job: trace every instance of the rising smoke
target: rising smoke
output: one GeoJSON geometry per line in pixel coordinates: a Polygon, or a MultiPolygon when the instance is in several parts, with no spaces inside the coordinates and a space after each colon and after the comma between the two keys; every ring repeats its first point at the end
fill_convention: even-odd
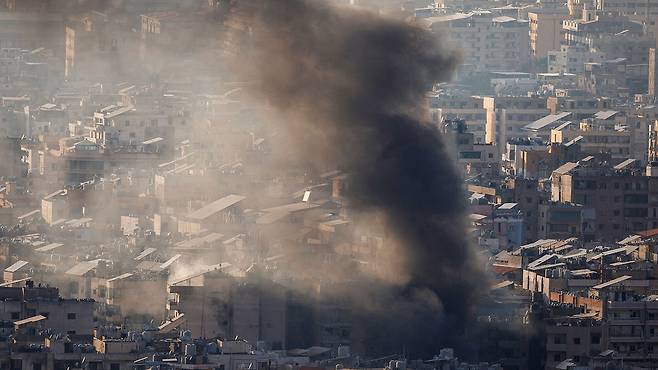
{"type": "Polygon", "coordinates": [[[450,78],[458,58],[430,33],[419,27],[367,13],[334,7],[323,1],[299,0],[237,0],[223,10],[226,23],[237,22],[233,17],[250,12],[252,16],[243,30],[249,37],[250,49],[237,51],[239,69],[243,75],[257,82],[256,94],[270,104],[282,117],[302,158],[320,171],[336,166],[350,174],[348,196],[349,206],[364,214],[378,213],[385,228],[397,241],[388,255],[396,259],[392,272],[400,279],[366,279],[351,287],[350,295],[361,303],[355,313],[370,341],[370,350],[378,352],[399,351],[405,346],[417,355],[434,354],[441,344],[458,344],[479,295],[486,284],[467,240],[461,180],[444,150],[438,130],[425,122],[425,93],[433,84],[450,78]]]}

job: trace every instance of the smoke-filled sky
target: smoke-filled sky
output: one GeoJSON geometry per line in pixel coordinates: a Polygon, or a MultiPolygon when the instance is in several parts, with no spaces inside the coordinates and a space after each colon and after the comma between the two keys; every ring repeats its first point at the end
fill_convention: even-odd
{"type": "Polygon", "coordinates": [[[465,235],[461,180],[444,150],[438,131],[423,121],[425,110],[424,94],[437,82],[449,79],[457,61],[455,54],[444,47],[439,39],[423,29],[368,13],[333,7],[326,2],[305,0],[286,0],[248,1],[236,1],[234,6],[243,10],[226,9],[227,18],[248,9],[253,12],[250,23],[253,49],[238,55],[242,73],[257,81],[256,94],[276,109],[291,132],[300,156],[321,170],[336,165],[350,174],[349,205],[363,213],[376,213],[384,219],[384,226],[397,242],[386,255],[396,260],[391,265],[394,278],[366,282],[360,288],[368,291],[352,292],[355,297],[366,297],[372,311],[363,314],[372,319],[378,335],[399,337],[392,346],[402,346],[407,339],[436,352],[438,343],[454,343],[452,336],[458,336],[486,282],[476,264],[475,258],[465,235]]]}
{"type": "MultiPolygon", "coordinates": [[[[446,154],[438,130],[426,123],[426,93],[434,83],[449,80],[458,61],[456,54],[426,30],[403,22],[352,9],[336,7],[322,0],[226,0],[217,17],[199,19],[198,29],[180,31],[186,44],[148,59],[162,64],[160,71],[180,71],[192,73],[182,59],[199,64],[206,61],[215,67],[196,46],[211,33],[207,27],[230,25],[225,44],[233,48],[234,59],[226,79],[253,83],[252,97],[261,104],[273,109],[289,140],[291,163],[309,165],[318,172],[339,168],[350,176],[345,205],[360,225],[386,230],[386,251],[380,256],[388,270],[352,278],[358,282],[336,288],[334,294],[349,297],[354,303],[353,314],[370,340],[371,353],[401,353],[403,347],[412,357],[436,354],[443,345],[458,345],[478,298],[488,285],[467,238],[461,179],[446,154]]],[[[79,4],[104,9],[116,3],[111,0],[83,2],[79,4]]],[[[349,267],[342,267],[340,273],[349,273],[349,267]]],[[[281,174],[290,169],[283,165],[281,174]]]]}

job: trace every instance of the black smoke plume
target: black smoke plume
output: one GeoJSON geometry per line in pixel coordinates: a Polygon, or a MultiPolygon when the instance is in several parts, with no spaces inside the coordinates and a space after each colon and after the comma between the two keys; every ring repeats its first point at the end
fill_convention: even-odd
{"type": "Polygon", "coordinates": [[[454,345],[458,343],[486,282],[467,239],[461,181],[444,149],[439,132],[425,121],[425,93],[436,83],[450,78],[458,58],[433,35],[420,27],[368,13],[335,7],[324,1],[300,0],[236,0],[222,10],[225,24],[235,25],[233,39],[241,40],[234,47],[242,71],[257,82],[257,93],[282,114],[305,160],[320,169],[336,165],[350,174],[350,186],[347,195],[351,207],[366,213],[375,212],[383,218],[385,227],[398,241],[399,247],[391,255],[398,259],[400,269],[392,272],[405,276],[397,284],[366,280],[354,286],[350,294],[367,303],[354,310],[372,350],[380,352],[406,350],[417,355],[436,353],[440,345],[454,345]]]}

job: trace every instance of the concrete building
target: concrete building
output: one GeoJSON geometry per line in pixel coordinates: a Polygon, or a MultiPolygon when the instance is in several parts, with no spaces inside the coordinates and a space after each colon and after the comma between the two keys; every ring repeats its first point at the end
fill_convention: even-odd
{"type": "Polygon", "coordinates": [[[181,218],[178,223],[178,232],[185,234],[194,234],[198,233],[202,230],[222,230],[226,231],[229,226],[237,226],[241,221],[243,216],[241,202],[247,197],[231,194],[207,204],[181,218]]]}
{"type": "Polygon", "coordinates": [[[618,162],[631,158],[636,159],[645,164],[647,148],[648,128],[641,124],[628,125],[627,117],[622,113],[615,111],[603,111],[586,120],[582,121],[578,124],[571,122],[551,130],[551,142],[565,144],[576,143],[580,146],[582,154],[598,155],[604,153],[609,155],[618,162]]]}
{"type": "Polygon", "coordinates": [[[546,106],[546,99],[538,97],[528,97],[517,96],[513,97],[485,97],[483,103],[487,115],[486,138],[486,143],[494,143],[500,147],[505,147],[506,142],[510,139],[527,136],[527,132],[523,130],[526,125],[539,119],[547,115],[549,111],[546,106]]]}
{"type": "Polygon", "coordinates": [[[559,50],[561,43],[564,38],[562,34],[562,21],[569,16],[567,10],[563,8],[539,8],[528,12],[529,32],[530,45],[532,56],[536,59],[545,58],[551,50],[559,50]]]}
{"type": "Polygon", "coordinates": [[[492,217],[493,221],[493,229],[494,237],[498,239],[498,245],[500,249],[505,250],[516,248],[524,243],[524,216],[517,203],[504,203],[495,209],[492,217]]]}
{"type": "Polygon", "coordinates": [[[219,336],[224,338],[237,336],[254,342],[265,341],[276,349],[283,349],[286,342],[286,294],[284,288],[275,284],[265,286],[249,280],[258,278],[249,274],[245,277],[235,277],[223,272],[224,267],[216,266],[171,283],[168,291],[176,297],[168,305],[171,314],[185,314],[186,322],[183,327],[192,331],[193,335],[204,338],[219,336]]]}
{"type": "Polygon", "coordinates": [[[591,241],[595,240],[595,223],[596,217],[595,210],[575,204],[568,204],[552,202],[547,202],[538,206],[538,226],[537,239],[563,239],[575,236],[581,237],[584,241],[591,241]]]}
{"type": "Polygon", "coordinates": [[[590,50],[581,46],[562,45],[547,52],[548,60],[548,72],[566,74],[566,73],[579,74],[584,72],[586,63],[602,63],[606,58],[605,54],[602,52],[590,50]]]}
{"type": "Polygon", "coordinates": [[[94,302],[90,300],[62,299],[59,295],[57,288],[36,286],[29,280],[20,287],[0,287],[0,320],[9,320],[14,322],[40,316],[41,326],[49,328],[59,333],[70,334],[91,335],[95,326],[93,317],[94,307],[94,302]]]}
{"type": "Polygon", "coordinates": [[[119,75],[133,72],[129,64],[137,55],[139,38],[136,33],[130,30],[129,20],[124,17],[98,12],[92,12],[81,17],[70,20],[65,28],[65,77],[70,80],[108,81],[118,77],[119,75]]]}
{"type": "Polygon", "coordinates": [[[546,367],[551,369],[558,368],[561,363],[568,360],[573,363],[578,364],[582,364],[587,363],[590,358],[594,354],[602,353],[605,346],[603,339],[603,327],[597,318],[590,317],[586,314],[577,314],[562,318],[557,318],[550,320],[550,324],[546,326],[546,367]]]}
{"type": "Polygon", "coordinates": [[[445,120],[463,120],[466,125],[466,131],[473,134],[475,144],[481,144],[485,143],[486,129],[486,112],[483,106],[483,98],[471,96],[452,96],[436,95],[429,98],[430,102],[431,119],[434,124],[439,125],[445,120]]]}
{"type": "MultiPolygon", "coordinates": [[[[551,173],[565,162],[576,161],[582,157],[580,146],[577,142],[572,144],[548,143],[542,141],[533,145],[527,145],[528,139],[524,140],[518,139],[507,143],[509,147],[514,147],[514,157],[509,157],[510,173],[518,178],[531,179],[542,179],[550,177],[551,173]]],[[[509,154],[513,150],[508,150],[509,154]]]]}
{"type": "Polygon", "coordinates": [[[446,32],[452,42],[462,48],[463,64],[472,65],[478,71],[521,71],[527,68],[530,56],[529,46],[528,25],[527,21],[504,16],[496,16],[488,11],[474,11],[470,13],[459,13],[422,19],[431,30],[446,32]]]}
{"type": "Polygon", "coordinates": [[[151,318],[157,322],[162,322],[166,317],[167,289],[167,274],[163,273],[140,274],[136,273],[126,273],[112,277],[106,280],[106,295],[104,301],[107,305],[117,323],[128,317],[135,315],[145,315],[151,318]]]}
{"type": "Polygon", "coordinates": [[[478,176],[493,177],[499,172],[500,166],[500,155],[496,146],[491,144],[476,144],[474,141],[474,135],[467,131],[467,126],[463,120],[444,120],[442,124],[442,128],[448,153],[452,155],[457,162],[464,175],[468,177],[478,176]]]}
{"type": "MultiPolygon", "coordinates": [[[[591,11],[585,11],[582,18],[578,19],[567,19],[563,22],[564,44],[584,47],[588,49],[594,48],[598,49],[602,43],[606,42],[611,38],[623,31],[626,34],[631,34],[637,36],[641,36],[643,32],[642,25],[631,21],[627,16],[597,14],[591,11]]],[[[612,58],[620,57],[616,55],[607,55],[612,58]]]]}
{"type": "Polygon", "coordinates": [[[648,17],[658,15],[658,1],[654,0],[647,0],[638,2],[621,0],[595,0],[596,9],[609,13],[613,13],[627,15],[638,15],[648,17]]]}
{"type": "Polygon", "coordinates": [[[657,198],[654,193],[658,187],[653,178],[642,175],[643,170],[634,165],[634,161],[628,161],[614,167],[602,167],[600,163],[592,159],[576,163],[567,163],[553,173],[551,187],[551,201],[569,204],[575,203],[594,210],[596,215],[596,223],[595,232],[597,240],[619,240],[630,233],[658,227],[657,204],[657,198]]]}
{"type": "Polygon", "coordinates": [[[612,99],[605,97],[593,97],[584,93],[581,89],[577,91],[572,91],[556,92],[556,96],[551,96],[547,98],[547,106],[551,114],[557,114],[561,112],[571,112],[571,120],[581,120],[592,116],[600,111],[612,110],[613,104],[612,99]]]}

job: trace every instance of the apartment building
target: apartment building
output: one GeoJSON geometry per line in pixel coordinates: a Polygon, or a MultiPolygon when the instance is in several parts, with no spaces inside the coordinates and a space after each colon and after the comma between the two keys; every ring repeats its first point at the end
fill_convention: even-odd
{"type": "Polygon", "coordinates": [[[209,338],[217,336],[225,338],[238,336],[254,343],[260,340],[266,341],[275,349],[283,349],[286,342],[286,290],[281,286],[272,283],[265,285],[265,281],[258,283],[254,275],[241,276],[232,276],[219,265],[175,281],[169,285],[169,292],[175,296],[168,304],[171,318],[183,312],[187,321],[183,327],[190,330],[195,337],[209,338]]]}
{"type": "Polygon", "coordinates": [[[533,58],[538,59],[545,58],[550,51],[559,49],[563,39],[562,30],[562,21],[569,16],[567,9],[563,8],[539,8],[528,12],[529,31],[530,47],[533,58]]]}
{"type": "MultiPolygon", "coordinates": [[[[598,14],[589,10],[585,10],[581,19],[567,19],[563,21],[564,44],[580,46],[587,48],[597,48],[604,42],[623,31],[627,34],[630,33],[637,36],[642,35],[642,25],[632,21],[626,16],[598,14]]],[[[618,57],[613,55],[609,55],[609,57],[618,57]]]]}
{"type": "Polygon", "coordinates": [[[598,161],[589,158],[578,163],[568,163],[553,172],[551,187],[551,201],[559,203],[573,203],[582,205],[595,211],[596,221],[595,231],[597,240],[618,240],[631,233],[658,227],[658,182],[655,178],[642,175],[643,170],[634,164],[635,161],[626,161],[614,167],[606,166],[598,161]]]}
{"type": "Polygon", "coordinates": [[[608,349],[615,351],[615,357],[624,358],[626,366],[635,366],[647,365],[658,360],[658,301],[656,296],[639,297],[630,292],[626,293],[622,287],[610,293],[606,314],[604,318],[608,349]]]}
{"type": "Polygon", "coordinates": [[[569,316],[560,318],[552,318],[546,328],[546,368],[549,369],[559,368],[559,365],[568,359],[575,364],[586,364],[592,355],[603,352],[604,347],[603,336],[603,327],[597,318],[590,317],[586,314],[569,316]]]}
{"type": "Polygon", "coordinates": [[[50,328],[59,333],[91,335],[95,326],[93,317],[94,307],[94,300],[61,299],[57,288],[41,286],[35,286],[32,281],[26,281],[22,286],[8,287],[0,287],[0,320],[16,322],[22,320],[30,319],[41,321],[43,327],[50,328]]]}
{"type": "Polygon", "coordinates": [[[99,144],[118,146],[138,145],[147,140],[166,135],[168,119],[166,115],[142,110],[138,110],[133,106],[112,105],[104,108],[98,112],[94,113],[94,125],[92,130],[89,135],[90,139],[99,144]]]}
{"type": "Polygon", "coordinates": [[[463,120],[466,126],[466,131],[474,135],[474,144],[484,144],[486,139],[486,112],[483,106],[483,98],[472,96],[457,96],[436,95],[429,97],[430,103],[430,110],[432,122],[437,125],[446,120],[463,120]]]}
{"type": "Polygon", "coordinates": [[[574,74],[579,74],[584,73],[585,63],[601,63],[606,59],[606,55],[603,52],[591,50],[582,46],[566,45],[558,45],[558,47],[547,52],[548,60],[548,72],[565,74],[569,73],[574,74]]]}
{"type": "MultiPolygon", "coordinates": [[[[515,144],[514,157],[509,157],[510,172],[519,178],[530,179],[542,179],[550,177],[551,173],[565,162],[576,161],[582,157],[579,143],[568,144],[550,143],[541,142],[535,145],[523,145],[530,139],[516,139],[507,145],[515,144]]],[[[508,154],[512,151],[508,149],[508,154]]]]}
{"type": "Polygon", "coordinates": [[[528,124],[546,116],[549,112],[546,105],[546,98],[521,96],[511,96],[509,97],[487,97],[483,98],[483,105],[487,114],[486,119],[486,143],[494,143],[503,148],[509,139],[527,136],[527,132],[522,128],[528,124]]]}
{"type": "Polygon", "coordinates": [[[576,143],[580,146],[582,154],[598,155],[603,153],[608,154],[617,162],[630,158],[638,160],[642,163],[646,163],[648,135],[648,128],[640,122],[629,125],[627,118],[622,112],[614,111],[604,111],[596,114],[590,118],[578,123],[568,122],[551,130],[551,142],[565,144],[576,143]]]}
{"type": "Polygon", "coordinates": [[[499,71],[519,71],[527,68],[530,58],[529,38],[527,21],[505,16],[495,16],[491,11],[474,11],[470,13],[458,13],[442,16],[426,18],[422,20],[434,31],[445,32],[451,41],[462,49],[463,64],[474,66],[475,70],[484,72],[499,71]]]}
{"type": "Polygon", "coordinates": [[[497,145],[476,143],[475,144],[474,135],[467,131],[467,126],[464,120],[444,120],[441,127],[448,154],[452,155],[457,162],[465,177],[469,177],[481,175],[490,177],[494,176],[499,172],[500,166],[500,156],[497,145]]]}
{"type": "Polygon", "coordinates": [[[648,17],[658,15],[658,1],[654,0],[632,1],[634,0],[595,0],[596,9],[609,13],[613,13],[627,15],[638,15],[648,17]]]}
{"type": "Polygon", "coordinates": [[[581,90],[567,90],[556,92],[556,96],[547,97],[547,106],[551,114],[557,114],[560,112],[571,112],[571,120],[581,120],[590,117],[600,111],[610,110],[613,105],[612,99],[605,97],[591,97],[581,90]]]}
{"type": "Polygon", "coordinates": [[[569,238],[575,236],[580,237],[585,241],[591,241],[595,240],[595,226],[596,217],[595,210],[591,208],[576,204],[568,203],[558,203],[549,201],[538,205],[538,219],[537,238],[542,239],[554,239],[556,240],[569,238]]]}

